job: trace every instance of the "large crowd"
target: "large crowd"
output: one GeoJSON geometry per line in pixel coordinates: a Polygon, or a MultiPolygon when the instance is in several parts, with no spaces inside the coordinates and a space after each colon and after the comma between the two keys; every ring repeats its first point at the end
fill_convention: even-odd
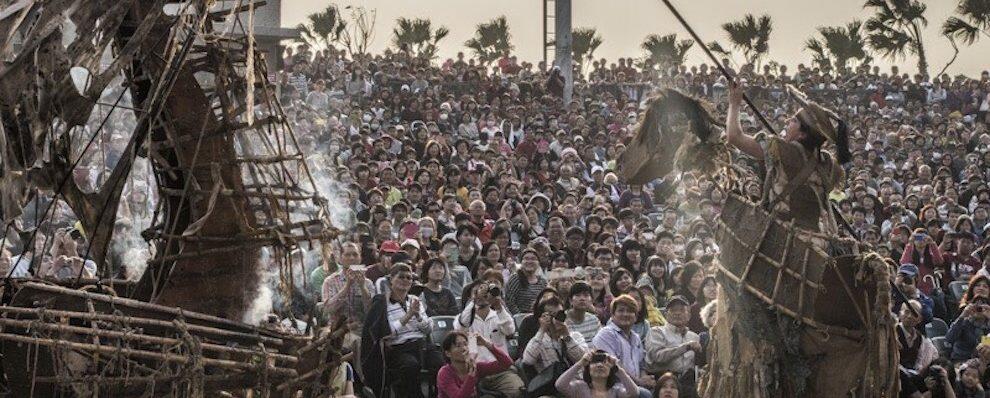
{"type": "MultiPolygon", "coordinates": [[[[351,59],[333,50],[313,52],[305,47],[286,53],[278,80],[283,101],[314,164],[330,173],[346,200],[348,232],[329,263],[311,272],[312,292],[329,317],[350,322],[349,346],[356,352],[351,378],[360,386],[418,397],[420,384],[442,397],[499,396],[692,396],[704,367],[717,290],[714,270],[719,252],[712,226],[727,192],[707,176],[690,173],[630,186],[616,173],[616,160],[631,140],[647,99],[661,87],[673,87],[710,101],[724,118],[728,83],[715,67],[704,65],[663,68],[631,59],[587,61],[575,78],[572,101],[563,104],[557,72],[507,55],[488,66],[462,55],[435,64],[400,52],[351,59]]],[[[986,254],[990,205],[990,135],[987,131],[990,75],[929,78],[871,66],[836,69],[743,66],[731,71],[750,86],[749,94],[774,124],[781,125],[795,109],[785,99],[785,84],[792,84],[839,113],[850,126],[851,161],[844,165],[848,181],[829,194],[866,248],[885,256],[908,303],[895,296],[903,396],[981,396],[990,379],[990,275],[986,254]]],[[[743,115],[743,128],[751,134],[761,129],[753,112],[743,115]]],[[[760,198],[761,182],[748,180],[740,194],[760,198]]]]}
{"type": "MultiPolygon", "coordinates": [[[[344,231],[322,261],[307,269],[308,297],[328,324],[347,326],[344,344],[354,354],[329,377],[345,394],[361,395],[366,388],[378,396],[501,397],[693,397],[704,370],[717,290],[715,270],[720,257],[713,224],[729,191],[708,176],[692,173],[668,176],[643,185],[629,185],[618,175],[616,161],[632,138],[647,99],[660,88],[673,87],[711,102],[724,120],[729,83],[712,65],[662,67],[634,59],[588,60],[576,74],[571,102],[563,103],[557,70],[520,61],[508,53],[488,66],[461,54],[438,63],[397,52],[351,57],[334,49],[313,51],[304,46],[286,50],[275,80],[282,103],[309,164],[331,198],[335,222],[344,231]]],[[[782,126],[795,108],[786,99],[785,84],[792,84],[841,115],[850,127],[851,161],[844,165],[847,181],[829,194],[863,245],[885,257],[905,298],[894,297],[903,397],[982,397],[990,382],[990,218],[990,133],[987,128],[990,105],[990,75],[929,78],[867,65],[837,70],[808,67],[742,65],[730,72],[746,82],[750,96],[774,125],[782,126]]],[[[140,220],[149,210],[150,183],[127,187],[126,219],[140,220]]],[[[86,239],[67,227],[53,237],[58,251],[70,252],[86,239]]],[[[38,249],[10,246],[0,254],[2,270],[38,249]]],[[[758,200],[763,186],[755,180],[744,183],[738,193],[758,200]]],[[[752,111],[742,115],[744,131],[755,134],[761,126],[752,111]]],[[[74,273],[94,263],[52,265],[54,275],[67,266],[74,273]]]]}

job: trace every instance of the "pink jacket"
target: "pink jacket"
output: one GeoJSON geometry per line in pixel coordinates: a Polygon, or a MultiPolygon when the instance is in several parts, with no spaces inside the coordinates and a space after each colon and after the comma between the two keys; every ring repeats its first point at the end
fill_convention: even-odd
{"type": "Polygon", "coordinates": [[[461,379],[452,365],[448,363],[441,368],[437,375],[437,383],[439,398],[471,398],[476,396],[476,387],[479,379],[491,375],[499,373],[508,369],[513,364],[512,360],[504,351],[493,346],[492,354],[496,357],[496,361],[486,362],[477,364],[477,371],[475,375],[461,379]]]}

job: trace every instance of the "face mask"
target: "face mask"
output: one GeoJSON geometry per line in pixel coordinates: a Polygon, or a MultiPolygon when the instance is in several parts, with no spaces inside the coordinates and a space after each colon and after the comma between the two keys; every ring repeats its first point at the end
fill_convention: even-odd
{"type": "Polygon", "coordinates": [[[449,120],[448,119],[448,115],[445,113],[444,113],[440,115],[440,120],[445,121],[449,120]]]}
{"type": "Polygon", "coordinates": [[[487,124],[488,127],[493,127],[495,126],[495,122],[493,121],[488,121],[487,124]]]}
{"type": "Polygon", "coordinates": [[[372,116],[368,114],[364,114],[362,120],[367,123],[371,121],[372,120],[372,116]]]}
{"type": "Polygon", "coordinates": [[[376,123],[371,123],[370,126],[372,130],[378,130],[380,127],[380,125],[376,123]]]}
{"type": "Polygon", "coordinates": [[[421,227],[420,230],[421,235],[425,238],[429,238],[433,236],[433,232],[434,232],[432,228],[425,227],[421,227]]]}

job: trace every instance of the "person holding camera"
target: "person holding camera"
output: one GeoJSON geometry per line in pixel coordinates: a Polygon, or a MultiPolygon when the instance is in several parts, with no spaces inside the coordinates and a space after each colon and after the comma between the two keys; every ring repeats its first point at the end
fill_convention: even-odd
{"type": "MultiPolygon", "coordinates": [[[[507,352],[507,339],[515,334],[515,324],[512,316],[508,311],[502,296],[502,287],[499,283],[485,280],[480,280],[466,287],[471,293],[469,302],[457,318],[454,330],[470,331],[490,342],[492,346],[507,352]]],[[[521,378],[510,369],[480,379],[480,386],[488,390],[498,391],[507,397],[512,398],[520,396],[524,384],[521,378]]],[[[478,347],[478,361],[487,362],[496,360],[495,355],[486,347],[478,347]]]]}
{"type": "Polygon", "coordinates": [[[972,358],[976,347],[981,341],[982,337],[990,333],[990,299],[984,296],[976,296],[963,307],[962,313],[951,325],[945,337],[945,341],[953,347],[949,358],[954,362],[964,361],[972,358]]]}
{"type": "Polygon", "coordinates": [[[915,396],[919,396],[925,398],[957,398],[954,386],[956,383],[956,374],[952,364],[941,358],[939,361],[931,365],[924,380],[925,388],[928,390],[923,394],[915,393],[915,396]]]}
{"type": "Polygon", "coordinates": [[[909,242],[905,248],[900,260],[900,264],[915,264],[919,270],[917,278],[917,286],[924,294],[929,295],[935,287],[929,282],[925,280],[926,276],[933,274],[935,270],[943,266],[944,261],[942,253],[938,246],[924,228],[918,228],[913,233],[909,242]]]}
{"type": "MultiPolygon", "coordinates": [[[[539,320],[540,326],[539,330],[526,347],[522,357],[523,368],[531,380],[530,391],[534,391],[532,384],[536,375],[544,373],[549,368],[558,363],[567,364],[561,368],[557,367],[561,372],[571,364],[581,359],[587,350],[587,343],[581,334],[575,331],[571,331],[566,322],[567,316],[560,300],[556,297],[552,297],[539,303],[533,315],[539,320]]],[[[549,382],[546,387],[553,387],[553,381],[561,374],[557,373],[551,377],[543,377],[543,382],[549,382]]]]}
{"type": "Polygon", "coordinates": [[[922,292],[918,288],[918,277],[919,271],[918,267],[913,264],[908,263],[900,266],[894,281],[896,287],[904,294],[903,296],[897,295],[893,295],[893,309],[894,313],[900,313],[904,303],[903,299],[914,300],[918,301],[921,306],[920,313],[922,317],[917,326],[920,330],[933,319],[934,300],[922,292]]]}
{"type": "Polygon", "coordinates": [[[640,396],[640,391],[633,379],[619,363],[620,361],[614,356],[602,350],[589,351],[562,374],[555,384],[556,388],[563,396],[577,398],[605,397],[610,398],[628,398],[640,396]]]}
{"type": "Polygon", "coordinates": [[[476,396],[479,380],[490,375],[501,373],[511,367],[512,361],[509,355],[479,335],[470,335],[461,331],[454,331],[447,335],[441,345],[447,364],[442,367],[437,374],[437,381],[438,397],[443,398],[468,398],[476,396]],[[495,355],[496,361],[483,362],[478,360],[477,353],[471,353],[470,338],[476,338],[478,348],[484,348],[495,355]]]}

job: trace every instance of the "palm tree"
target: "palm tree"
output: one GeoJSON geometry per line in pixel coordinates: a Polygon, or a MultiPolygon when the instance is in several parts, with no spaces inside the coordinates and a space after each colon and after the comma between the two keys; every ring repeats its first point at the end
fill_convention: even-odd
{"type": "Polygon", "coordinates": [[[571,46],[573,59],[577,62],[579,70],[583,70],[583,66],[585,59],[593,59],[595,50],[603,43],[602,38],[594,28],[580,28],[572,30],[572,41],[571,46]]]}
{"type": "Polygon", "coordinates": [[[862,30],[863,23],[855,19],[844,26],[819,27],[818,32],[821,36],[820,40],[816,38],[809,39],[806,43],[806,49],[813,51],[813,62],[821,67],[832,66],[837,70],[845,68],[851,59],[863,64],[869,63],[873,59],[867,52],[867,42],[862,30]]]}
{"type": "Polygon", "coordinates": [[[918,57],[918,72],[927,76],[929,67],[922,39],[922,31],[928,22],[924,15],[927,6],[917,0],[866,0],[864,7],[872,10],[876,13],[866,21],[865,28],[868,33],[867,38],[871,48],[882,56],[889,58],[898,58],[910,53],[918,57]]]}
{"type": "Polygon", "coordinates": [[[494,19],[490,22],[478,24],[475,36],[464,43],[465,46],[473,50],[481,63],[486,65],[494,61],[504,54],[512,50],[514,47],[510,42],[511,37],[507,23],[506,17],[504,15],[494,19]]]}
{"type": "Polygon", "coordinates": [[[655,34],[648,35],[640,46],[647,53],[646,57],[658,65],[665,71],[671,67],[678,66],[684,63],[686,54],[695,43],[691,40],[683,40],[677,41],[677,34],[670,34],[662,36],[655,34]]]}
{"type": "Polygon", "coordinates": [[[968,45],[973,45],[982,35],[990,37],[990,5],[990,1],[982,0],[961,0],[955,11],[959,15],[948,18],[943,24],[942,29],[942,34],[948,38],[954,49],[954,54],[952,58],[946,65],[939,74],[940,76],[955,61],[958,55],[959,50],[955,40],[959,40],[968,45]]]}
{"type": "Polygon", "coordinates": [[[300,37],[296,40],[308,44],[314,48],[333,48],[335,43],[341,38],[341,34],[346,30],[347,26],[336,6],[332,4],[322,11],[310,14],[307,17],[308,22],[299,24],[297,27],[300,32],[300,37]]]}
{"type": "Polygon", "coordinates": [[[397,18],[397,25],[393,31],[394,36],[393,40],[393,44],[400,50],[416,56],[431,59],[435,57],[438,49],[438,42],[450,34],[450,30],[444,26],[439,26],[434,30],[432,27],[432,22],[428,19],[419,18],[415,19],[401,18],[397,18]]]}
{"type": "Polygon", "coordinates": [[[727,33],[732,46],[742,51],[746,59],[747,63],[756,65],[768,52],[769,48],[768,44],[770,34],[773,28],[771,19],[769,15],[763,15],[758,19],[751,14],[746,14],[742,20],[723,24],[722,27],[727,33]]]}

